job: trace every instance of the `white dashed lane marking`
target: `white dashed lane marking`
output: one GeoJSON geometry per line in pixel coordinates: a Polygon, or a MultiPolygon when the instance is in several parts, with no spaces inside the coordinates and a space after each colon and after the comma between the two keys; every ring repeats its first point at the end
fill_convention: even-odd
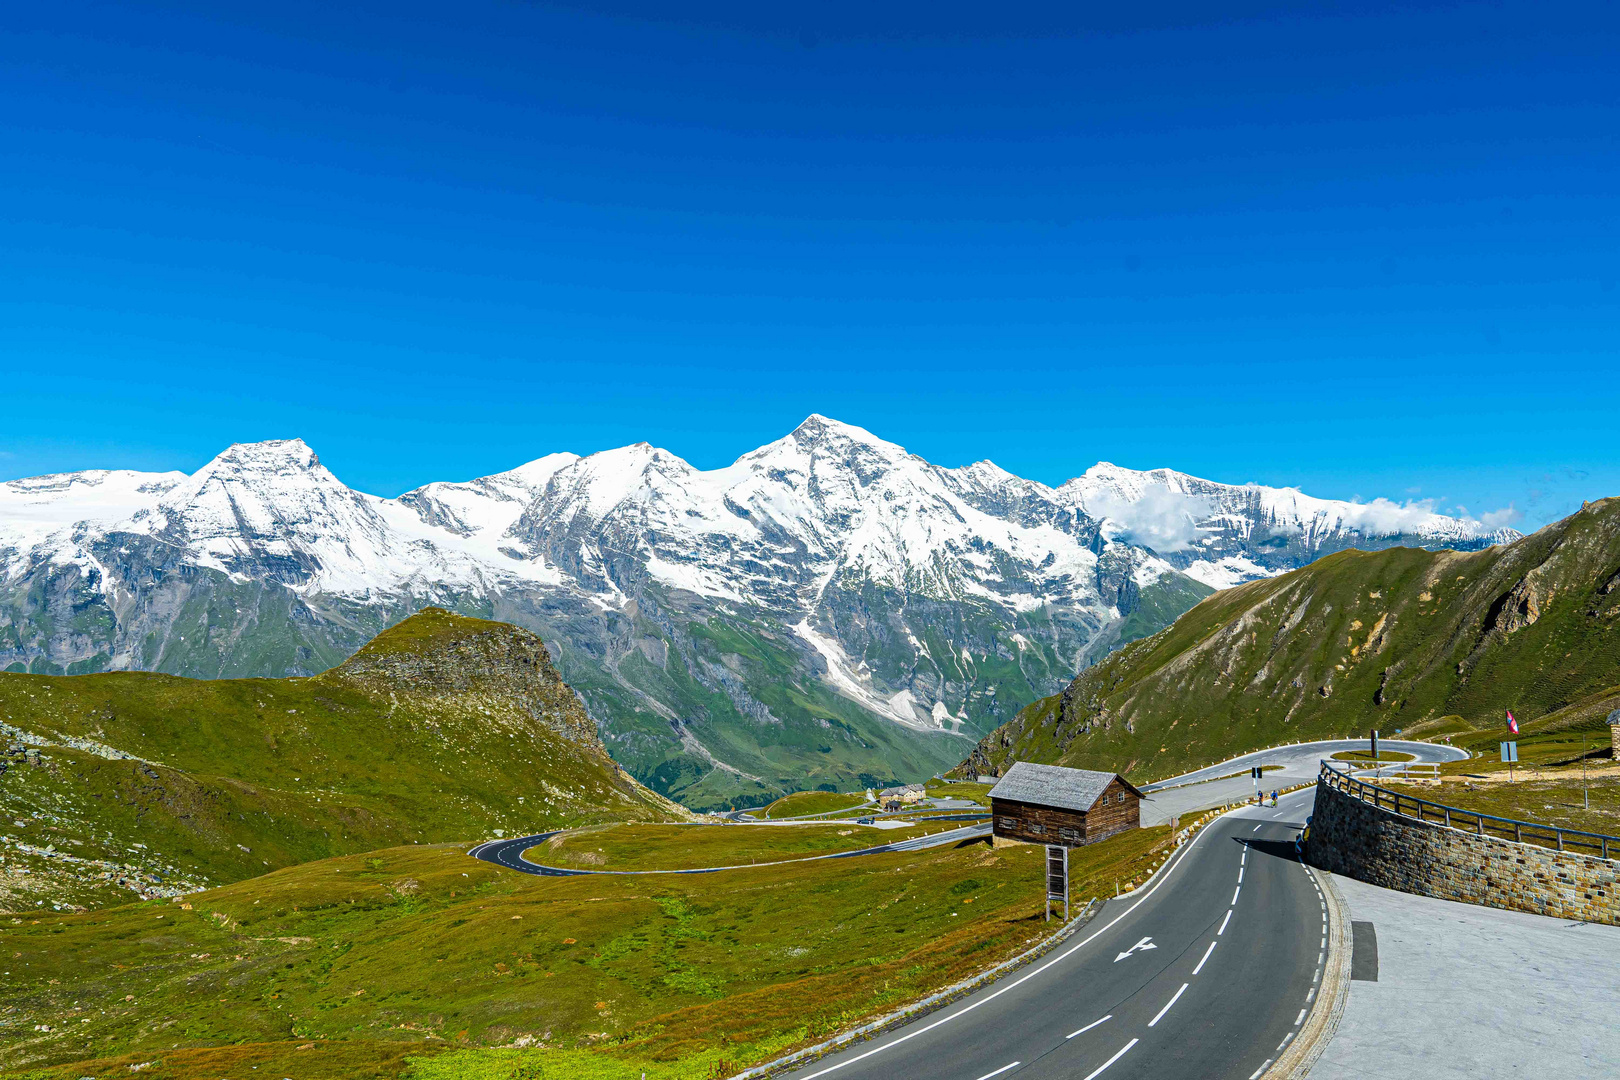
{"type": "Polygon", "coordinates": [[[1112,1014],[1109,1014],[1077,1030],[1066,1037],[1066,1039],[1071,1039],[1091,1029],[1112,1018],[1112,1014]]]}
{"type": "Polygon", "coordinates": [[[1209,946],[1204,955],[1192,972],[1195,976],[1199,974],[1202,968],[1209,958],[1218,942],[1212,941],[1209,946]]]}
{"type": "Polygon", "coordinates": [[[1217,933],[1217,937],[1223,935],[1226,928],[1232,915],[1233,911],[1229,907],[1229,909],[1222,921],[1221,925],[1217,933]]]}
{"type": "Polygon", "coordinates": [[[1133,1038],[1100,1067],[1088,1075],[1084,1080],[1094,1080],[1139,1042],[1138,1038],[1133,1038]]]}
{"type": "Polygon", "coordinates": [[[993,1077],[998,1076],[1011,1070],[1019,1066],[1020,1062],[1016,1061],[1009,1064],[982,1076],[977,1080],[989,1080],[993,1077]]]}
{"type": "Polygon", "coordinates": [[[1175,1003],[1188,987],[1190,984],[1184,983],[1148,1024],[1149,1027],[1153,1027],[1159,1022],[1175,1003]]]}

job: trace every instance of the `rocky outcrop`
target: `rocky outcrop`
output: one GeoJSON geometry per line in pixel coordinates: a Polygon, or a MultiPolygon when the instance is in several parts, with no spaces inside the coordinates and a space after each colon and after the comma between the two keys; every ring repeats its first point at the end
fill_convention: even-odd
{"type": "Polygon", "coordinates": [[[395,700],[408,695],[417,707],[434,700],[447,707],[487,714],[493,709],[547,727],[588,747],[603,749],[595,727],[578,696],[562,679],[541,639],[530,631],[507,624],[467,618],[430,606],[374,639],[342,664],[318,678],[362,687],[375,696],[395,700]]]}

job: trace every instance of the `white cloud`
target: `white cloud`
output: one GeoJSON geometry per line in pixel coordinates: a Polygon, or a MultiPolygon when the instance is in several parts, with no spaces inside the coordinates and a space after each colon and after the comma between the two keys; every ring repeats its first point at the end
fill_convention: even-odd
{"type": "Polygon", "coordinates": [[[1133,501],[1111,493],[1100,493],[1087,502],[1086,509],[1089,514],[1116,527],[1120,535],[1134,543],[1162,553],[1180,551],[1191,547],[1198,535],[1197,521],[1212,514],[1216,508],[1210,499],[1178,493],[1161,484],[1150,484],[1144,488],[1140,497],[1133,501]]]}
{"type": "Polygon", "coordinates": [[[1414,532],[1431,521],[1436,512],[1436,499],[1415,499],[1402,504],[1381,497],[1365,503],[1354,503],[1347,506],[1343,514],[1345,523],[1359,530],[1365,535],[1388,535],[1405,532],[1414,532]]]}
{"type": "Polygon", "coordinates": [[[1481,515],[1480,520],[1482,524],[1491,529],[1496,529],[1514,526],[1524,518],[1524,513],[1520,511],[1511,503],[1507,506],[1481,515]]]}

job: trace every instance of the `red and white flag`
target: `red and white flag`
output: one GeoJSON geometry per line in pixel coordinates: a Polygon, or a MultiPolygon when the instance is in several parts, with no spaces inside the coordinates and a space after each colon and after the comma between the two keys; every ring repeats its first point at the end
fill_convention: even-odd
{"type": "Polygon", "coordinates": [[[1509,709],[1507,712],[1507,723],[1509,732],[1516,735],[1519,734],[1519,726],[1516,720],[1509,709]]]}

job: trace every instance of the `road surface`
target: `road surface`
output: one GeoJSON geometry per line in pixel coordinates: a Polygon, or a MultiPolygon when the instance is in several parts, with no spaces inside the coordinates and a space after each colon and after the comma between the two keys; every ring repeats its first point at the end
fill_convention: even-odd
{"type": "Polygon", "coordinates": [[[472,848],[468,853],[473,857],[508,869],[539,876],[574,876],[591,875],[630,876],[660,874],[701,874],[733,869],[748,869],[824,860],[850,858],[882,853],[912,851],[949,844],[979,841],[990,835],[991,825],[984,823],[856,850],[791,859],[727,866],[666,870],[614,871],[551,867],[531,862],[522,857],[523,852],[538,845],[562,830],[509,839],[490,841],[472,848]]]}
{"type": "MultiPolygon", "coordinates": [[[[1253,794],[1255,784],[1246,771],[1254,765],[1280,765],[1282,769],[1266,773],[1260,785],[1268,791],[1315,781],[1321,761],[1337,752],[1368,749],[1367,739],[1319,741],[1258,751],[1141,788],[1148,797],[1141,805],[1141,822],[1145,827],[1167,823],[1171,817],[1243,800],[1253,794]]],[[[1417,762],[1440,762],[1466,759],[1466,751],[1447,745],[1380,739],[1380,749],[1412,754],[1417,762]]],[[[1385,765],[1385,771],[1402,768],[1402,764],[1385,765]]]]}
{"type": "Polygon", "coordinates": [[[1314,999],[1324,956],[1327,917],[1314,876],[1293,855],[1293,842],[1314,795],[1309,789],[1284,798],[1278,808],[1243,808],[1214,821],[1177,854],[1153,883],[1136,895],[1109,902],[1073,943],[944,1009],[869,1042],[861,1043],[787,1074],[799,1080],[871,1080],[926,1076],[940,1080],[982,1080],[1014,1076],[1030,1080],[1080,1080],[1187,1077],[1243,1079],[1259,1075],[1297,1033],[1314,999]]]}

